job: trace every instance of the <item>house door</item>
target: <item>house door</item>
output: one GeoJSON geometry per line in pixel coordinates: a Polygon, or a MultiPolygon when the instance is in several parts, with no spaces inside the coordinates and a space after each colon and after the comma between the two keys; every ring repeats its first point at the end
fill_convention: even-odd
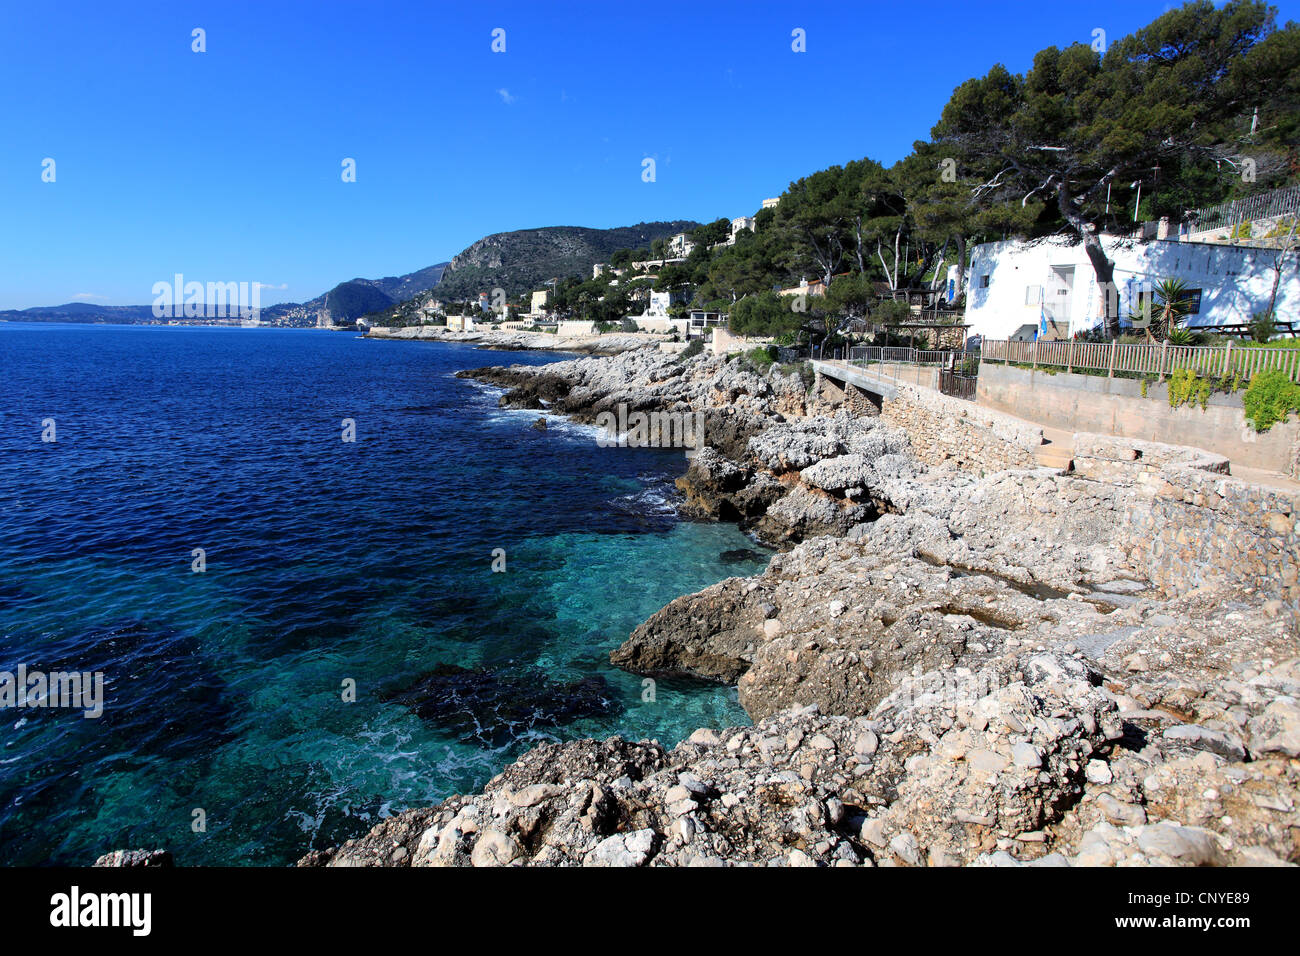
{"type": "Polygon", "coordinates": [[[1075,271],[1075,266],[1054,266],[1049,269],[1048,279],[1044,290],[1043,313],[1044,327],[1039,330],[1050,338],[1068,338],[1069,334],[1075,271]]]}

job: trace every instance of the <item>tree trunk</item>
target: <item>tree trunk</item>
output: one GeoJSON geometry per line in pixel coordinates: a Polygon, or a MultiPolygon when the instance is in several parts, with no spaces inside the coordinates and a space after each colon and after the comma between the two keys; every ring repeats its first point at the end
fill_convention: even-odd
{"type": "Polygon", "coordinates": [[[902,279],[900,267],[899,248],[901,237],[901,226],[895,235],[893,252],[894,266],[894,272],[895,284],[902,279]]]}
{"type": "Polygon", "coordinates": [[[1283,268],[1286,262],[1286,256],[1295,246],[1297,224],[1300,223],[1300,214],[1292,218],[1291,225],[1287,236],[1280,245],[1274,264],[1274,276],[1267,313],[1271,320],[1275,315],[1275,306],[1283,268]]]}
{"type": "Polygon", "coordinates": [[[954,302],[961,297],[964,292],[964,284],[967,265],[967,239],[964,234],[959,234],[957,238],[957,253],[956,260],[958,271],[954,292],[954,302]]]}
{"type": "Polygon", "coordinates": [[[1080,210],[1076,208],[1069,195],[1064,177],[1057,190],[1058,210],[1083,244],[1086,253],[1095,273],[1102,300],[1102,313],[1105,336],[1111,339],[1117,338],[1120,330],[1118,311],[1118,294],[1114,284],[1114,264],[1107,256],[1099,236],[1083,218],[1080,210]]]}
{"type": "Polygon", "coordinates": [[[1114,285],[1114,264],[1107,256],[1099,238],[1094,234],[1089,233],[1084,238],[1085,251],[1093,267],[1101,294],[1104,331],[1107,338],[1113,339],[1118,337],[1120,333],[1117,290],[1114,285]]]}
{"type": "Polygon", "coordinates": [[[878,240],[877,249],[878,258],[881,263],[882,267],[891,290],[895,288],[896,284],[894,276],[891,272],[884,258],[882,245],[878,240]]]}

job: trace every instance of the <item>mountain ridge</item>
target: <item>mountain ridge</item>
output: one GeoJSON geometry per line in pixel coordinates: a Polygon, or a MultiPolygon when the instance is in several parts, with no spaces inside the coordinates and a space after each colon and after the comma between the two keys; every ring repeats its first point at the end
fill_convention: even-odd
{"type": "Polygon", "coordinates": [[[436,296],[443,300],[462,300],[499,287],[510,297],[541,288],[549,279],[577,275],[589,279],[593,264],[604,262],[617,250],[647,248],[652,241],[696,228],[700,224],[692,220],[640,222],[630,226],[601,229],[579,226],[552,226],[493,233],[478,240],[453,257],[436,288],[436,296]]]}
{"type": "MultiPolygon", "coordinates": [[[[495,233],[480,238],[450,259],[406,274],[373,279],[358,277],[341,282],[306,302],[279,303],[261,308],[262,320],[292,325],[349,324],[359,317],[410,300],[436,289],[434,295],[441,300],[464,300],[501,287],[511,296],[539,288],[550,279],[574,275],[589,276],[593,265],[607,260],[617,248],[645,248],[654,240],[695,228],[699,224],[691,220],[645,222],[606,229],[578,226],[549,226],[495,233]]],[[[152,305],[102,305],[71,301],[62,305],[0,311],[0,319],[15,321],[119,322],[132,323],[154,321],[152,305]]]]}
{"type": "MultiPolygon", "coordinates": [[[[604,229],[587,226],[546,226],[485,235],[448,260],[397,276],[374,278],[358,277],[343,281],[306,302],[279,302],[260,311],[264,321],[285,325],[350,324],[361,316],[431,293],[442,300],[465,300],[502,288],[512,297],[540,287],[552,278],[590,275],[592,265],[606,261],[620,248],[644,248],[657,239],[688,231],[699,224],[693,220],[662,220],[604,229]]],[[[0,319],[12,321],[72,321],[76,323],[147,323],[154,320],[152,303],[135,306],[101,306],[88,302],[70,302],[55,306],[40,306],[0,311],[0,319]]]]}

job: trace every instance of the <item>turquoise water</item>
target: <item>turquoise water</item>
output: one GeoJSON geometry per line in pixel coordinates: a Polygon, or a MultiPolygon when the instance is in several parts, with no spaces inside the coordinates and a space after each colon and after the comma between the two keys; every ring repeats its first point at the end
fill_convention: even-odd
{"type": "Polygon", "coordinates": [[[556,419],[545,432],[531,427],[538,414],[499,410],[496,391],[452,376],[456,369],[504,363],[542,364],[564,356],[479,351],[465,346],[364,341],[348,334],[285,330],[0,325],[0,669],[101,670],[107,686],[104,717],[87,721],[77,710],[0,710],[0,857],[9,864],[84,863],[115,847],[168,847],[182,864],[276,864],[363,832],[384,814],[476,789],[537,741],[616,734],[673,744],[697,727],[746,724],[732,688],[659,681],[654,700],[643,700],[643,680],[610,667],[607,653],[671,598],[765,566],[767,555],[733,527],[677,520],[671,482],[686,466],[680,451],[598,447],[594,431],[556,419]],[[419,697],[402,693],[430,672],[439,674],[419,697]],[[343,418],[356,421],[357,442],[340,441],[343,418]],[[193,548],[206,549],[207,570],[191,572],[193,548]],[[57,422],[57,443],[40,441],[46,418],[57,422]],[[505,572],[491,570],[497,548],[505,549],[505,572]]]}

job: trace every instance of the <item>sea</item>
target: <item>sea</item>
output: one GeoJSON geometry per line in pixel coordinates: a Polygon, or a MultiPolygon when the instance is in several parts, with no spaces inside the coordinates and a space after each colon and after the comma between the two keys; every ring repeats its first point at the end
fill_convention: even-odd
{"type": "Polygon", "coordinates": [[[558,353],[487,351],[471,345],[363,339],[352,333],[309,330],[0,323],[0,674],[82,674],[102,680],[101,712],[12,694],[0,711],[0,864],[85,865],[114,848],[166,848],[180,865],[281,865],[363,833],[387,815],[478,789],[522,753],[544,742],[616,735],[673,745],[697,728],[747,725],[733,687],[635,676],[611,667],[607,657],[635,627],[673,598],[763,568],[770,555],[733,526],[681,519],[673,483],[688,464],[681,450],[602,447],[595,430],[546,413],[500,409],[500,390],[453,376],[459,370],[498,364],[541,365],[574,357],[558,353]]]}

